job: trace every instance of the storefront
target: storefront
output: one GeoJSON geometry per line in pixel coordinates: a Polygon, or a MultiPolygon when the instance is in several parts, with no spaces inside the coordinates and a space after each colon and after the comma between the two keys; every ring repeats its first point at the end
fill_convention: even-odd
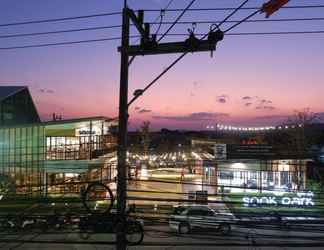
{"type": "Polygon", "coordinates": [[[45,168],[47,179],[47,184],[52,185],[56,183],[61,183],[82,180],[99,180],[108,178],[111,174],[106,172],[111,170],[106,167],[106,163],[107,155],[116,150],[116,137],[110,133],[110,128],[115,122],[104,117],[94,117],[92,118],[87,118],[49,122],[45,124],[46,146],[46,155],[45,168]]]}
{"type": "Polygon", "coordinates": [[[81,160],[97,158],[101,152],[100,151],[115,147],[116,143],[116,138],[110,134],[109,128],[114,122],[104,117],[96,117],[92,118],[74,119],[72,120],[56,121],[45,123],[46,143],[46,160],[81,160]]]}
{"type": "Polygon", "coordinates": [[[15,186],[16,192],[21,193],[35,194],[44,193],[50,184],[61,183],[74,181],[84,177],[89,178],[108,178],[109,174],[105,155],[116,150],[116,140],[115,136],[111,134],[109,129],[115,122],[104,117],[94,117],[92,118],[87,118],[68,120],[62,120],[26,125],[4,127],[0,127],[0,175],[10,180],[15,186]]]}
{"type": "Polygon", "coordinates": [[[222,186],[226,192],[280,192],[298,190],[304,190],[306,186],[306,160],[239,160],[231,161],[226,161],[218,162],[218,185],[222,186]]]}

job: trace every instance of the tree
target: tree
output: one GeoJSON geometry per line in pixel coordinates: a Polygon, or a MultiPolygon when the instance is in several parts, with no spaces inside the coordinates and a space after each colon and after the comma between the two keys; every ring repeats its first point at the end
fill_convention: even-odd
{"type": "Polygon", "coordinates": [[[288,130],[289,138],[288,146],[292,155],[297,159],[298,163],[295,163],[294,168],[293,180],[297,185],[297,189],[301,189],[300,188],[302,184],[301,171],[301,164],[300,160],[306,158],[313,142],[313,138],[311,136],[307,136],[307,131],[310,130],[311,126],[318,121],[319,118],[317,114],[313,112],[309,108],[305,108],[305,109],[297,111],[290,117],[289,116],[287,124],[291,128],[288,130]]]}
{"type": "Polygon", "coordinates": [[[143,147],[145,157],[148,153],[150,144],[150,122],[148,121],[144,121],[141,127],[141,139],[143,147]]]}
{"type": "Polygon", "coordinates": [[[314,138],[308,137],[306,135],[306,130],[310,128],[314,123],[318,121],[318,115],[310,110],[309,108],[306,108],[300,111],[295,111],[293,115],[292,116],[288,118],[288,123],[291,127],[290,132],[290,141],[293,149],[298,158],[300,158],[304,157],[306,153],[312,144],[312,139],[314,138]]]}

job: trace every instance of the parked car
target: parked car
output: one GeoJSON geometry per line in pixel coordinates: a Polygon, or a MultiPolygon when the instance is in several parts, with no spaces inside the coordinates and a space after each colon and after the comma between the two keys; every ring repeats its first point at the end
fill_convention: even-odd
{"type": "Polygon", "coordinates": [[[169,225],[172,230],[176,230],[180,234],[186,234],[194,231],[194,229],[212,229],[220,231],[221,233],[225,235],[230,233],[235,223],[235,217],[232,213],[219,211],[212,209],[207,206],[199,205],[189,205],[187,206],[181,206],[175,207],[174,212],[170,217],[169,221],[169,225]]]}

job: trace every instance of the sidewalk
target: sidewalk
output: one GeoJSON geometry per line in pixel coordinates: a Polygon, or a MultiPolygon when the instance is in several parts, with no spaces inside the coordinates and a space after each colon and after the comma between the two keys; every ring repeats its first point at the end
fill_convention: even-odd
{"type": "MultiPolygon", "coordinates": [[[[169,245],[171,246],[145,246],[129,247],[126,249],[133,250],[206,250],[256,250],[254,249],[261,250],[295,250],[295,247],[267,247],[245,246],[240,247],[228,246],[180,246],[176,246],[169,245]]],[[[48,245],[40,244],[42,245],[36,244],[25,244],[18,246],[15,244],[9,244],[2,247],[2,244],[0,242],[0,250],[40,250],[44,249],[51,250],[115,250],[116,248],[115,246],[97,245],[60,245],[56,244],[48,245]]],[[[324,247],[316,247],[312,248],[308,247],[302,247],[297,250],[306,250],[310,249],[315,250],[322,250],[324,247]]]]}

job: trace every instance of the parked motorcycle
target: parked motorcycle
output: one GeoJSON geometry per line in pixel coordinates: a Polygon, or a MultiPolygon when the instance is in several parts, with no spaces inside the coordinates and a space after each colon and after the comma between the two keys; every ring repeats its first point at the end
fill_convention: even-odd
{"type": "MultiPolygon", "coordinates": [[[[79,226],[80,232],[80,236],[82,239],[86,239],[90,238],[91,234],[100,233],[115,233],[119,232],[122,226],[121,219],[117,214],[111,213],[112,208],[115,200],[112,192],[108,185],[99,182],[95,182],[90,184],[82,194],[82,200],[86,210],[91,214],[86,216],[80,217],[79,226]]],[[[144,235],[142,223],[138,220],[130,218],[128,213],[132,212],[133,207],[131,207],[126,216],[126,224],[124,228],[126,236],[127,243],[130,245],[138,245],[143,241],[144,235]]]]}
{"type": "MultiPolygon", "coordinates": [[[[89,239],[91,236],[91,234],[100,233],[117,233],[118,229],[120,228],[121,224],[120,220],[116,214],[109,214],[107,215],[90,215],[80,218],[79,226],[80,232],[80,237],[83,239],[89,239]]],[[[126,225],[125,230],[127,243],[130,245],[138,245],[143,241],[144,235],[142,224],[139,221],[131,219],[126,219],[126,225]]]]}
{"type": "Polygon", "coordinates": [[[15,216],[8,214],[9,215],[2,216],[0,219],[0,232],[5,232],[16,231],[17,229],[17,225],[18,223],[15,216]]]}

